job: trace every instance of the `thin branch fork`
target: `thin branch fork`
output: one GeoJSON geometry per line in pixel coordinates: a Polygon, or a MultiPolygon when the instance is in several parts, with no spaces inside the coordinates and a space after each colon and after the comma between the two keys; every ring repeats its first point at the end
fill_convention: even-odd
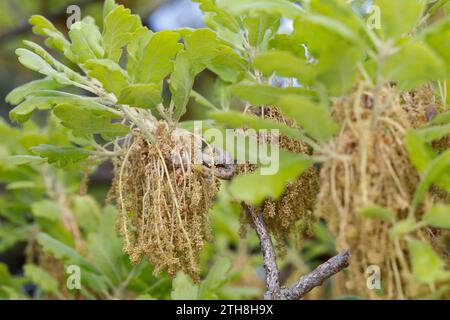
{"type": "Polygon", "coordinates": [[[252,218],[256,232],[260,241],[260,245],[263,254],[266,277],[267,292],[263,295],[265,300],[297,300],[303,297],[314,288],[323,284],[324,281],[346,268],[349,264],[350,252],[346,251],[335,256],[319,266],[314,270],[308,274],[301,277],[293,286],[288,288],[280,286],[280,281],[279,272],[276,261],[276,256],[273,244],[264,221],[263,214],[250,205],[244,204],[246,209],[252,218]]]}

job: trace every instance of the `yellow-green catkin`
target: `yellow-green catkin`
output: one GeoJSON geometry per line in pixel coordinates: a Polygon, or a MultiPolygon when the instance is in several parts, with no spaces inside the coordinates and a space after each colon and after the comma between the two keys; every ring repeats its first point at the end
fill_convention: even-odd
{"type": "Polygon", "coordinates": [[[144,255],[154,267],[155,275],[166,269],[171,277],[179,271],[183,271],[197,281],[199,277],[199,255],[206,241],[210,241],[210,229],[207,213],[213,205],[218,189],[217,179],[213,175],[205,176],[201,170],[197,170],[195,166],[188,162],[181,165],[172,164],[173,150],[180,147],[174,144],[173,131],[162,121],[158,126],[155,135],[155,141],[150,143],[137,133],[127,150],[125,155],[116,161],[114,182],[112,192],[116,200],[118,209],[117,230],[124,238],[124,250],[130,257],[132,263],[138,263],[144,255]]]}
{"type": "MultiPolygon", "coordinates": [[[[257,209],[262,211],[264,216],[264,220],[269,231],[274,236],[277,241],[277,245],[281,254],[285,253],[285,242],[293,235],[299,238],[304,231],[309,231],[312,221],[312,213],[319,189],[319,176],[315,167],[311,167],[295,180],[287,184],[281,197],[275,200],[268,199],[257,209]],[[301,221],[306,228],[300,229],[298,224],[301,221]]],[[[298,128],[293,120],[287,119],[277,107],[251,107],[248,112],[268,119],[282,123],[294,128],[298,128]]],[[[282,135],[279,138],[279,146],[283,149],[296,153],[307,154],[311,153],[310,148],[304,143],[282,135]]],[[[248,225],[252,224],[250,216],[243,210],[241,233],[244,236],[248,225]]],[[[257,166],[246,164],[238,167],[238,174],[244,174],[255,170],[257,166]]],[[[270,137],[264,136],[259,136],[257,140],[269,141],[270,137]]]]}
{"type": "MultiPolygon", "coordinates": [[[[376,205],[388,208],[395,214],[395,221],[400,221],[408,218],[413,197],[421,177],[410,161],[404,142],[404,138],[407,130],[421,127],[427,123],[427,110],[435,104],[433,86],[428,85],[400,97],[395,87],[389,86],[384,87],[377,97],[356,89],[351,95],[334,101],[332,111],[336,120],[341,126],[340,134],[327,146],[336,154],[345,155],[344,159],[330,159],[323,164],[321,171],[321,190],[317,206],[317,214],[326,220],[330,229],[335,236],[338,250],[350,249],[352,255],[349,268],[350,272],[346,276],[346,286],[349,291],[366,297],[395,299],[416,298],[429,293],[430,287],[420,285],[414,280],[407,248],[407,243],[404,239],[394,240],[388,235],[392,224],[382,220],[362,218],[359,214],[360,210],[369,205],[376,205]],[[378,291],[368,288],[366,270],[374,264],[381,269],[382,290],[378,291]]],[[[425,211],[430,208],[437,199],[428,194],[421,208],[415,213],[418,221],[425,211]]],[[[419,229],[410,235],[425,241],[430,241],[430,229],[419,229]]]]}

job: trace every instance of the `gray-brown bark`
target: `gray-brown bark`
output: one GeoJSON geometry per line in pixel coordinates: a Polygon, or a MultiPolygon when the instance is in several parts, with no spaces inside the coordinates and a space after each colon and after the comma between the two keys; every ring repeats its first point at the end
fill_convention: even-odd
{"type": "Polygon", "coordinates": [[[350,255],[349,251],[345,251],[342,253],[338,254],[319,266],[314,270],[308,274],[303,276],[291,287],[282,289],[282,293],[283,299],[290,300],[296,300],[304,296],[314,288],[323,284],[323,282],[332,276],[336,274],[345,268],[349,265],[349,261],[350,255]]]}
{"type": "Polygon", "coordinates": [[[256,232],[260,241],[261,250],[263,255],[264,261],[264,265],[266,277],[267,291],[264,296],[264,299],[269,300],[276,300],[281,297],[281,290],[279,280],[279,273],[276,262],[276,256],[273,244],[267,229],[261,212],[257,212],[252,206],[246,205],[246,208],[252,218],[256,232]]]}
{"type": "Polygon", "coordinates": [[[263,255],[267,290],[264,295],[264,299],[269,300],[297,300],[303,297],[314,288],[323,284],[323,282],[348,266],[350,255],[349,250],[335,256],[319,266],[314,270],[308,274],[301,277],[293,286],[288,288],[280,286],[280,282],[279,271],[276,262],[276,256],[273,244],[264,221],[263,214],[259,212],[252,206],[245,204],[246,209],[252,218],[256,232],[260,241],[261,250],[263,255]]]}

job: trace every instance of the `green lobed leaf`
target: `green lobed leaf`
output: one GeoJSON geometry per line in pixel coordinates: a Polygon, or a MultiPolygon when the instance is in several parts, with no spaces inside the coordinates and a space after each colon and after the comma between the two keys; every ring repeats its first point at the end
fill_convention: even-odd
{"type": "Polygon", "coordinates": [[[110,140],[116,137],[126,135],[129,131],[128,127],[120,123],[112,123],[112,119],[115,115],[106,115],[103,113],[88,109],[72,104],[59,104],[53,111],[54,115],[62,121],[61,124],[66,127],[72,130],[74,136],[79,137],[95,134],[100,134],[105,140],[110,140]]]}
{"type": "MultiPolygon", "coordinates": [[[[205,25],[216,32],[217,38],[228,45],[241,51],[245,51],[245,38],[243,32],[238,28],[240,28],[239,24],[237,31],[233,31],[231,24],[224,24],[221,18],[222,14],[218,15],[211,13],[206,13],[204,16],[204,21],[205,25]]],[[[237,18],[231,16],[237,23],[237,18]]]]}
{"type": "Polygon", "coordinates": [[[43,159],[37,156],[25,155],[18,155],[14,156],[9,156],[7,161],[13,165],[25,165],[36,164],[40,164],[44,163],[43,159]]]}
{"type": "Polygon", "coordinates": [[[305,44],[313,58],[317,61],[313,66],[317,82],[326,87],[331,95],[336,96],[340,96],[346,94],[351,88],[354,82],[358,63],[360,63],[363,57],[363,53],[361,45],[357,41],[359,38],[353,30],[338,21],[328,17],[319,15],[305,15],[295,20],[293,37],[297,43],[305,44]]]}
{"type": "Polygon", "coordinates": [[[26,97],[30,95],[36,91],[43,90],[50,90],[59,89],[64,86],[50,78],[44,78],[46,79],[37,80],[29,82],[23,85],[16,88],[7,95],[6,100],[9,104],[17,105],[24,101],[26,97]]]}
{"type": "MultiPolygon", "coordinates": [[[[16,53],[21,64],[22,64],[29,69],[40,73],[49,77],[53,79],[57,79],[58,73],[53,67],[42,58],[38,55],[31,51],[26,49],[16,49],[16,53]]],[[[71,83],[68,80],[66,83],[67,84],[71,83]]]]}
{"type": "Polygon", "coordinates": [[[282,111],[284,115],[294,120],[312,137],[318,140],[326,140],[332,137],[338,131],[338,125],[334,122],[328,109],[316,104],[308,97],[305,94],[301,95],[292,94],[296,92],[309,94],[304,89],[294,88],[284,89],[271,87],[266,85],[244,84],[240,84],[232,88],[233,93],[254,105],[271,105],[279,107],[282,111]]]}
{"type": "Polygon", "coordinates": [[[79,83],[83,84],[86,82],[84,77],[79,74],[68,67],[54,58],[50,53],[36,43],[30,41],[24,40],[24,44],[34,51],[33,52],[39,56],[55,70],[58,72],[53,75],[54,80],[63,84],[71,84],[76,86],[79,83]]]}
{"type": "Polygon", "coordinates": [[[24,271],[25,277],[38,286],[42,290],[47,293],[57,296],[61,296],[59,289],[59,285],[58,280],[49,273],[44,269],[40,267],[33,264],[26,264],[24,267],[24,271]]]}
{"type": "Polygon", "coordinates": [[[123,88],[119,97],[118,104],[125,104],[133,107],[142,108],[149,108],[147,109],[155,108],[158,104],[162,102],[162,88],[160,84],[151,83],[149,84],[134,84],[123,88]]]}
{"type": "MultiPolygon", "coordinates": [[[[21,227],[16,225],[3,223],[0,227],[0,252],[5,252],[9,250],[14,248],[17,244],[21,242],[23,243],[29,241],[29,236],[28,231],[26,227],[21,227]]],[[[22,222],[23,225],[26,225],[26,222],[22,222]]],[[[4,217],[2,214],[2,220],[4,217]]],[[[1,281],[1,274],[0,279],[1,281]]]]}
{"type": "Polygon", "coordinates": [[[63,147],[48,145],[39,145],[39,146],[31,148],[32,152],[38,155],[43,158],[46,158],[50,164],[55,164],[61,167],[64,167],[70,164],[81,162],[85,160],[89,157],[90,153],[86,150],[78,148],[70,147],[63,147]]]}
{"type": "Polygon", "coordinates": [[[97,272],[94,266],[80,254],[72,248],[55,239],[49,235],[45,233],[39,233],[37,236],[37,241],[43,247],[44,252],[48,252],[54,254],[55,258],[60,259],[68,263],[78,265],[82,268],[86,268],[86,271],[97,272]]]}
{"type": "Polygon", "coordinates": [[[306,156],[283,151],[282,153],[280,150],[279,169],[275,175],[261,175],[261,168],[252,173],[240,176],[234,178],[230,185],[230,191],[233,197],[238,200],[247,202],[254,205],[260,205],[266,198],[276,199],[280,197],[283,191],[285,186],[288,182],[292,181],[298,177],[313,164],[313,160],[306,156]]]}
{"type": "Polygon", "coordinates": [[[262,14],[246,16],[243,19],[243,25],[246,31],[249,44],[258,52],[262,52],[266,50],[269,42],[277,32],[280,26],[280,16],[275,14],[268,14],[260,13],[262,14]]]}
{"type": "Polygon", "coordinates": [[[206,68],[207,66],[217,54],[217,48],[218,44],[216,36],[213,31],[206,29],[199,29],[184,37],[184,39],[186,48],[178,53],[174,66],[174,70],[171,76],[170,87],[172,97],[175,107],[173,116],[178,121],[186,111],[186,107],[190,97],[194,82],[195,76],[206,68]]]}
{"type": "MultiPolygon", "coordinates": [[[[335,39],[340,38],[354,44],[358,43],[360,40],[358,36],[351,28],[341,21],[329,16],[320,14],[309,14],[301,17],[301,21],[304,23],[308,23],[312,25],[316,28],[321,28],[332,34],[332,37],[335,37],[335,39]]],[[[326,45],[334,45],[331,43],[329,44],[323,44],[326,45]]],[[[315,40],[319,42],[319,39],[315,40]]]]}
{"type": "Polygon", "coordinates": [[[437,157],[431,162],[429,164],[423,174],[422,179],[417,188],[413,200],[413,207],[417,208],[421,201],[422,201],[423,197],[432,184],[436,183],[445,176],[448,176],[450,172],[450,150],[448,150],[437,157]]]}
{"type": "Polygon", "coordinates": [[[432,49],[436,51],[446,64],[447,79],[450,78],[450,20],[446,18],[446,20],[431,26],[424,31],[421,37],[432,49]]]}
{"type": "MultiPolygon", "coordinates": [[[[79,73],[74,71],[62,63],[57,60],[46,50],[36,43],[24,39],[23,43],[28,47],[36,54],[38,55],[54,69],[59,73],[61,80],[57,78],[56,80],[61,81],[68,81],[62,78],[66,78],[73,82],[69,83],[72,84],[75,82],[83,83],[83,77],[79,73]]],[[[64,84],[66,83],[62,82],[64,84]]]]}
{"type": "Polygon", "coordinates": [[[240,26],[238,20],[230,14],[226,8],[222,9],[217,6],[214,0],[193,0],[193,2],[198,2],[202,11],[208,18],[205,22],[209,27],[214,28],[206,22],[210,21],[214,21],[214,25],[218,25],[224,28],[228,29],[232,32],[237,33],[240,31],[240,26]]]}
{"type": "Polygon", "coordinates": [[[105,89],[109,92],[114,93],[118,97],[120,96],[121,90],[129,85],[129,81],[127,73],[116,63],[114,61],[107,59],[97,59],[95,60],[89,60],[82,66],[88,70],[88,75],[100,81],[105,89]]]}
{"type": "Polygon", "coordinates": [[[420,135],[424,141],[429,142],[435,141],[440,139],[448,135],[450,135],[450,124],[445,124],[447,125],[440,125],[428,127],[417,130],[418,135],[420,135]]]}
{"type": "MultiPolygon", "coordinates": [[[[104,296],[109,296],[109,292],[112,288],[110,283],[108,283],[108,278],[103,276],[103,275],[88,271],[83,269],[82,271],[81,284],[81,290],[83,291],[83,295],[88,296],[86,292],[90,293],[83,288],[90,288],[94,293],[98,293],[104,296]]],[[[96,298],[93,296],[89,299],[93,300],[96,298]]]]}
{"type": "MultiPolygon", "coordinates": [[[[103,40],[103,44],[105,51],[105,56],[111,60],[117,63],[119,62],[122,55],[122,48],[130,42],[137,33],[142,32],[142,25],[140,17],[136,15],[132,15],[130,10],[125,8],[122,4],[111,10],[107,15],[104,20],[103,40]]],[[[108,10],[115,6],[109,6],[108,10]]]]}
{"type": "Polygon", "coordinates": [[[432,209],[423,216],[422,221],[426,222],[427,224],[437,228],[441,228],[450,229],[450,206],[448,205],[440,204],[436,204],[432,209]]]}
{"type": "MultiPolygon", "coordinates": [[[[330,0],[326,1],[318,0],[312,0],[310,5],[311,11],[318,15],[324,16],[329,18],[335,21],[338,21],[354,34],[355,39],[361,40],[362,36],[364,32],[363,20],[355,13],[351,6],[346,1],[342,0],[330,0]]],[[[346,33],[351,34],[347,30],[346,33]]]]}
{"type": "Polygon", "coordinates": [[[43,110],[46,109],[50,109],[54,105],[48,98],[42,97],[37,97],[31,96],[33,97],[28,98],[23,102],[10,111],[9,115],[11,120],[15,122],[26,122],[31,116],[31,115],[35,109],[39,109],[43,110]]]}
{"type": "Polygon", "coordinates": [[[207,64],[217,55],[217,49],[219,44],[215,33],[208,29],[198,29],[190,34],[184,37],[185,49],[188,56],[190,60],[191,68],[194,74],[197,74],[205,69],[207,64]]]}
{"type": "Polygon", "coordinates": [[[47,38],[45,42],[47,46],[51,48],[59,51],[63,53],[67,51],[70,47],[70,43],[62,33],[48,20],[44,17],[39,15],[33,15],[28,22],[33,26],[32,31],[37,35],[46,36],[47,38]]]}
{"type": "Polygon", "coordinates": [[[199,104],[199,105],[213,110],[217,110],[218,108],[211,102],[205,97],[199,93],[194,90],[191,90],[190,96],[194,99],[195,102],[199,104]]]}
{"type": "Polygon", "coordinates": [[[355,81],[357,66],[361,61],[363,56],[359,47],[353,47],[341,46],[342,43],[337,43],[326,55],[321,57],[318,64],[318,71],[316,77],[317,81],[322,84],[327,88],[330,95],[335,96],[341,96],[347,94],[355,81]],[[338,61],[335,60],[339,55],[340,57],[338,61]],[[334,55],[330,53],[334,51],[334,55]]]}
{"type": "Polygon", "coordinates": [[[361,217],[366,218],[377,219],[386,221],[390,222],[394,222],[395,220],[395,215],[390,209],[376,205],[369,205],[360,210],[358,213],[361,217]]]}
{"type": "Polygon", "coordinates": [[[7,286],[15,289],[20,290],[22,285],[24,284],[22,279],[18,277],[14,277],[10,272],[7,265],[3,263],[0,263],[0,284],[3,286],[7,286]]]}
{"type": "Polygon", "coordinates": [[[220,78],[217,78],[214,85],[212,96],[213,94],[213,99],[219,104],[222,110],[229,110],[232,102],[231,84],[226,82],[220,78]]]}
{"type": "Polygon", "coordinates": [[[72,94],[63,92],[48,90],[40,90],[27,97],[25,101],[10,111],[10,118],[14,121],[19,122],[23,122],[27,121],[35,109],[44,110],[50,109],[60,104],[73,104],[103,115],[112,118],[116,116],[114,112],[109,108],[86,97],[79,96],[72,94]]]}
{"type": "Polygon", "coordinates": [[[410,40],[405,43],[400,44],[398,51],[386,59],[386,60],[382,69],[382,73],[386,81],[396,81],[401,90],[407,90],[416,88],[427,81],[438,80],[445,78],[445,64],[441,58],[431,49],[424,43],[414,40],[410,40]],[[416,62],[420,60],[420,64],[416,62]],[[414,64],[414,68],[410,67],[414,64]]]}
{"type": "Polygon", "coordinates": [[[278,51],[289,52],[301,59],[304,57],[306,52],[304,47],[301,42],[298,42],[294,35],[290,34],[276,34],[269,44],[269,48],[278,51]]]}
{"type": "Polygon", "coordinates": [[[225,45],[219,45],[217,49],[216,56],[212,60],[207,63],[207,68],[218,75],[223,81],[232,83],[236,83],[241,79],[248,68],[248,62],[244,59],[230,47],[225,45]]]}
{"type": "Polygon", "coordinates": [[[106,0],[104,1],[103,10],[103,19],[105,19],[107,17],[109,13],[118,7],[118,5],[115,0],[106,0]]]}
{"type": "Polygon", "coordinates": [[[212,112],[208,113],[209,117],[217,122],[228,125],[234,128],[251,128],[257,130],[267,130],[276,129],[280,131],[280,133],[294,139],[298,140],[302,140],[303,136],[300,131],[278,122],[269,120],[252,115],[241,113],[243,112],[231,111],[225,112],[212,112]]]}
{"type": "Polygon", "coordinates": [[[55,201],[49,200],[44,199],[33,203],[31,206],[31,211],[36,218],[44,218],[51,221],[58,221],[60,217],[61,213],[61,210],[59,206],[55,201]]]}
{"type": "Polygon", "coordinates": [[[40,184],[34,181],[14,181],[16,182],[12,182],[7,185],[6,186],[6,190],[15,190],[34,189],[43,189],[44,187],[40,184]]]}
{"type": "Polygon", "coordinates": [[[419,226],[415,220],[413,219],[405,219],[400,221],[399,221],[394,224],[389,231],[389,234],[392,240],[402,236],[409,234],[411,232],[415,231],[419,226]]]}
{"type": "Polygon", "coordinates": [[[410,130],[406,133],[405,140],[405,145],[412,163],[419,172],[424,172],[428,166],[431,161],[433,160],[436,155],[432,148],[430,147],[422,137],[422,136],[415,131],[410,130]]]}
{"type": "Polygon", "coordinates": [[[299,57],[287,51],[269,51],[256,56],[253,63],[255,68],[261,71],[264,75],[269,76],[275,73],[279,76],[286,77],[291,77],[299,79],[302,84],[311,84],[312,80],[314,77],[313,68],[309,65],[306,64],[306,59],[304,57],[299,57]]]}
{"type": "Polygon", "coordinates": [[[285,0],[217,0],[216,3],[219,8],[226,10],[232,14],[236,16],[242,15],[251,12],[249,13],[263,12],[271,14],[279,14],[287,18],[294,18],[298,16],[303,12],[301,8],[293,3],[289,1],[285,0]]]}
{"type": "Polygon", "coordinates": [[[173,60],[177,54],[182,49],[183,45],[179,43],[180,35],[174,31],[163,31],[153,34],[147,46],[143,50],[141,59],[137,61],[137,67],[132,76],[135,83],[159,83],[173,71],[173,60]]]}
{"type": "Polygon", "coordinates": [[[409,240],[408,247],[411,259],[411,263],[414,276],[419,282],[431,285],[431,284],[443,281],[450,281],[450,272],[445,270],[445,263],[433,249],[429,244],[418,240],[409,240]]]}
{"type": "Polygon", "coordinates": [[[380,34],[385,38],[396,38],[401,36],[404,34],[413,30],[423,13],[426,5],[426,0],[397,0],[393,1],[389,0],[375,0],[373,4],[380,8],[381,18],[381,25],[380,34]]]}
{"type": "Polygon", "coordinates": [[[172,288],[171,296],[172,300],[198,300],[198,288],[187,275],[179,271],[176,276],[173,280],[172,284],[173,290],[172,288]]]}
{"type": "Polygon", "coordinates": [[[325,141],[329,139],[338,132],[339,126],[334,122],[328,109],[316,104],[306,97],[292,95],[290,96],[282,97],[277,105],[287,117],[295,120],[305,131],[309,135],[313,138],[321,141],[325,141]]]}
{"type": "Polygon", "coordinates": [[[69,32],[69,36],[72,42],[70,49],[70,55],[67,50],[66,55],[74,57],[71,60],[78,63],[83,63],[88,60],[93,59],[100,59],[104,57],[105,51],[102,45],[102,35],[99,29],[92,20],[86,18],[80,21],[73,24],[69,32]]]}
{"type": "Polygon", "coordinates": [[[433,125],[450,124],[450,111],[449,111],[438,114],[435,118],[434,117],[430,123],[431,124],[433,125]]]}
{"type": "Polygon", "coordinates": [[[309,98],[313,98],[313,92],[306,89],[300,88],[289,87],[285,88],[275,87],[270,85],[251,83],[246,83],[245,82],[235,85],[231,88],[232,92],[241,99],[246,100],[256,106],[269,105],[277,105],[282,98],[288,96],[295,95],[304,96],[309,98]]]}
{"type": "Polygon", "coordinates": [[[207,275],[205,279],[201,283],[198,295],[200,299],[212,299],[217,298],[217,291],[227,282],[228,278],[228,273],[232,266],[230,257],[222,257],[217,260],[209,270],[207,275]]]}
{"type": "Polygon", "coordinates": [[[129,270],[127,270],[128,263],[128,259],[123,255],[121,239],[115,234],[115,209],[110,207],[106,210],[100,216],[98,227],[96,232],[89,235],[87,243],[91,260],[102,274],[102,275],[107,277],[115,285],[120,285],[127,278],[129,270]]]}
{"type": "Polygon", "coordinates": [[[191,68],[190,61],[189,57],[186,51],[181,51],[177,56],[174,66],[174,71],[171,76],[170,87],[172,94],[172,100],[176,108],[175,110],[174,117],[178,120],[186,111],[186,107],[189,101],[190,96],[190,92],[193,88],[195,75],[191,68]]]}
{"type": "Polygon", "coordinates": [[[146,49],[154,34],[152,31],[145,28],[139,32],[132,38],[127,47],[128,56],[127,57],[128,61],[127,62],[127,69],[129,76],[133,83],[137,82],[136,76],[141,72],[142,72],[141,68],[142,68],[141,64],[143,59],[145,49],[146,49]]]}
{"type": "Polygon", "coordinates": [[[101,215],[101,210],[99,205],[95,199],[91,195],[79,196],[77,195],[72,198],[71,204],[71,208],[73,212],[77,222],[82,229],[88,233],[94,232],[98,229],[99,219],[101,215]]]}

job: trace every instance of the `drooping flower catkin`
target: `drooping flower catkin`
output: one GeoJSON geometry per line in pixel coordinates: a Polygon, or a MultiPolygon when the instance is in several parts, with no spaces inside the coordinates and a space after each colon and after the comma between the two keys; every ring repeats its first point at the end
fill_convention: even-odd
{"type": "MultiPolygon", "coordinates": [[[[308,230],[312,221],[312,213],[319,189],[319,176],[315,167],[311,167],[295,180],[287,184],[281,197],[275,200],[271,199],[267,199],[258,209],[263,211],[265,223],[268,229],[274,236],[281,254],[284,253],[286,241],[292,233],[299,237],[303,231],[299,230],[295,230],[299,221],[303,221],[304,229],[308,230]]],[[[248,111],[249,113],[263,117],[267,119],[279,122],[294,128],[298,128],[294,121],[285,117],[279,109],[275,107],[251,107],[248,111]]],[[[311,153],[310,148],[303,142],[295,140],[284,135],[280,135],[279,140],[279,144],[280,148],[296,153],[307,154],[311,153]]],[[[245,235],[246,227],[252,224],[251,218],[245,210],[243,210],[241,231],[241,235],[245,235]]],[[[238,174],[244,174],[256,170],[256,165],[245,164],[238,166],[238,174]]],[[[258,135],[258,141],[267,143],[272,141],[271,135],[258,135]]]]}
{"type": "MultiPolygon", "coordinates": [[[[336,237],[338,250],[350,249],[352,255],[346,285],[354,293],[373,298],[414,298],[426,294],[430,289],[426,286],[421,286],[414,280],[409,259],[406,240],[394,240],[388,235],[392,224],[383,220],[362,218],[359,214],[360,210],[370,205],[376,205],[388,208],[395,214],[395,222],[407,219],[411,208],[412,199],[420,179],[419,175],[411,163],[404,142],[404,137],[407,130],[423,126],[427,121],[427,110],[433,103],[434,93],[430,85],[402,97],[398,95],[395,87],[385,86],[376,98],[357,89],[352,95],[335,101],[332,110],[335,118],[342,126],[341,133],[328,145],[334,152],[349,157],[345,159],[331,159],[323,164],[321,175],[322,186],[317,207],[317,213],[326,220],[332,232],[336,237]],[[366,269],[373,264],[380,268],[383,287],[381,293],[368,288],[366,269]],[[374,100],[378,100],[380,111],[374,119],[374,100]]],[[[427,195],[423,205],[416,213],[416,220],[437,200],[427,195]]],[[[430,242],[430,230],[421,229],[411,233],[411,236],[430,242]]]]}
{"type": "Polygon", "coordinates": [[[137,264],[144,255],[154,267],[155,274],[159,274],[162,270],[167,269],[169,275],[174,276],[178,270],[188,274],[195,280],[199,280],[199,254],[204,245],[210,238],[209,223],[207,213],[212,206],[218,190],[217,180],[213,175],[205,176],[200,166],[191,161],[193,145],[177,139],[174,129],[169,128],[164,122],[160,122],[154,134],[156,140],[150,143],[137,132],[126,149],[126,155],[116,161],[113,191],[118,206],[117,230],[124,238],[124,251],[129,255],[132,262],[137,264]]]}

